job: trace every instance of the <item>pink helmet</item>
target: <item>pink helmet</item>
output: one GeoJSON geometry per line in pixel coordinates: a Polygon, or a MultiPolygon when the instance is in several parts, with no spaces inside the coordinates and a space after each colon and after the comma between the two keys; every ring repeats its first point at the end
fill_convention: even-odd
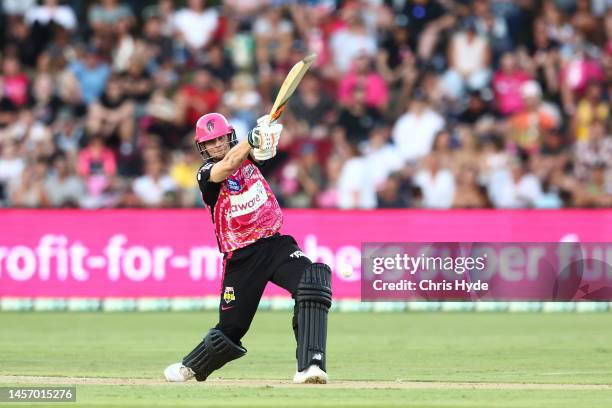
{"type": "Polygon", "coordinates": [[[204,147],[202,143],[226,135],[230,135],[229,140],[230,147],[234,146],[237,142],[236,134],[234,128],[222,114],[218,113],[208,113],[199,118],[196,124],[195,141],[198,150],[206,161],[213,159],[211,157],[204,147]]]}
{"type": "Polygon", "coordinates": [[[196,124],[195,142],[198,143],[211,140],[234,132],[234,129],[225,117],[219,113],[208,113],[199,118],[196,124]]]}

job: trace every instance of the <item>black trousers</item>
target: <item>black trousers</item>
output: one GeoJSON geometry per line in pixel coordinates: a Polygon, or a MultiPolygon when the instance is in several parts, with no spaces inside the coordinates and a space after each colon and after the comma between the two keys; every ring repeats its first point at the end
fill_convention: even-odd
{"type": "MultiPolygon", "coordinates": [[[[237,344],[240,344],[240,339],[247,333],[267,283],[271,282],[287,290],[294,299],[298,284],[305,269],[312,263],[301,251],[294,238],[288,235],[276,234],[270,237],[262,239],[248,246],[225,255],[224,260],[224,272],[221,289],[221,296],[219,310],[219,322],[216,327],[237,344]]],[[[297,316],[294,308],[293,327],[297,336],[297,316]]]]}

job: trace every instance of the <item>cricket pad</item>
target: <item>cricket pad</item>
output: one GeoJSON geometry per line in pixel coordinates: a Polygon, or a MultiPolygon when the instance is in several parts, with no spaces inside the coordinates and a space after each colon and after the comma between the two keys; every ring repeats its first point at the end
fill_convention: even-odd
{"type": "Polygon", "coordinates": [[[298,334],[297,339],[297,349],[298,371],[302,371],[313,364],[317,364],[325,371],[328,311],[332,303],[331,278],[331,270],[327,265],[320,263],[314,263],[307,267],[303,274],[296,293],[298,334]]]}
{"type": "Polygon", "coordinates": [[[239,358],[245,355],[247,351],[243,346],[233,343],[222,331],[212,328],[204,338],[182,361],[183,365],[193,370],[197,381],[205,381],[208,376],[214,371],[223,367],[226,363],[239,358]]]}

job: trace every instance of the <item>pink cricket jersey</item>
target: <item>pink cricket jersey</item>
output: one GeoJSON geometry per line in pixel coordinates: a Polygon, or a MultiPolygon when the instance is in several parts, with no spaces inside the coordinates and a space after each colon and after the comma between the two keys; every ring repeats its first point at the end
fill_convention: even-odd
{"type": "Polygon", "coordinates": [[[261,238],[268,237],[279,231],[283,221],[281,209],[267,182],[259,170],[248,158],[239,168],[222,183],[216,204],[213,210],[213,218],[215,229],[221,252],[227,253],[246,246],[257,241],[261,238]]]}

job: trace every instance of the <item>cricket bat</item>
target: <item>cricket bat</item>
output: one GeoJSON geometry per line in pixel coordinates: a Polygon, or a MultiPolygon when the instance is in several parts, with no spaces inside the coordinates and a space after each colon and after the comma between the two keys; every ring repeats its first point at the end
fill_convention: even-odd
{"type": "Polygon", "coordinates": [[[292,95],[305,74],[316,58],[318,54],[312,53],[294,65],[289,72],[286,77],[277,95],[271,110],[270,113],[270,120],[269,124],[275,123],[282,115],[285,109],[289,99],[292,95]]]}

